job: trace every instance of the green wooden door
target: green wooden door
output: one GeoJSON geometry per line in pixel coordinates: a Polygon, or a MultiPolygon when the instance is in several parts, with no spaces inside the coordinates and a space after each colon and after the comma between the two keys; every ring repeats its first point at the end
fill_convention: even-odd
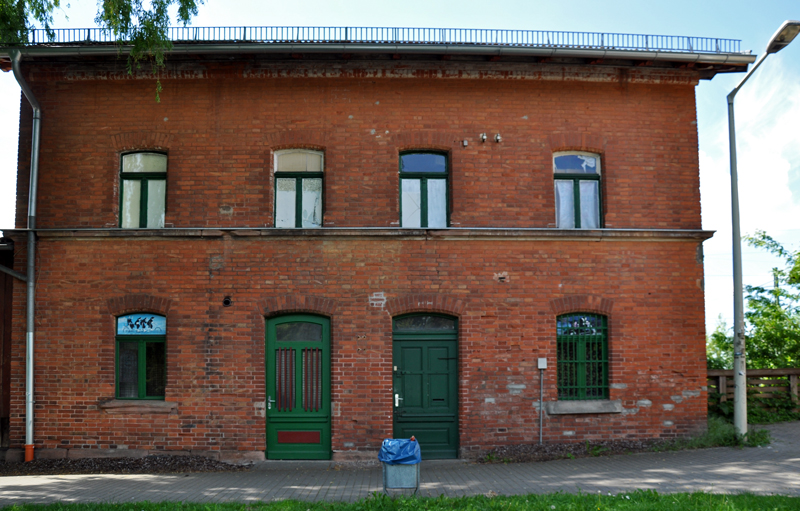
{"type": "Polygon", "coordinates": [[[409,438],[414,435],[419,441],[423,459],[458,458],[458,416],[457,339],[455,319],[437,316],[408,316],[396,319],[393,337],[394,438],[409,438]]]}
{"type": "Polygon", "coordinates": [[[267,459],[331,459],[330,372],[330,343],[329,320],[321,317],[305,315],[291,315],[272,319],[267,322],[266,344],[267,420],[267,459]]]}

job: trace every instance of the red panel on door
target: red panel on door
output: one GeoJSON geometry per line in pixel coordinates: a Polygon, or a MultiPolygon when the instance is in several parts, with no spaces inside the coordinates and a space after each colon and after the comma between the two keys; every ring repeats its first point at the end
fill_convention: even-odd
{"type": "Polygon", "coordinates": [[[319,431],[277,431],[277,437],[278,443],[294,443],[317,444],[321,443],[321,436],[319,431]]]}

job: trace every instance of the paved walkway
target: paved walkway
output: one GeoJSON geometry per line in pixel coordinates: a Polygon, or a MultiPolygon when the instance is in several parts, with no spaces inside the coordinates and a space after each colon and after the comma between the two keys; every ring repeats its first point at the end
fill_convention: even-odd
{"type": "MultiPolygon", "coordinates": [[[[480,465],[457,461],[426,461],[421,464],[421,494],[425,496],[567,492],[615,493],[639,489],[653,489],[661,493],[699,491],[727,493],[750,492],[800,496],[800,421],[770,426],[773,436],[772,446],[765,448],[719,448],[689,451],[639,454],[533,463],[480,465]]],[[[296,500],[354,501],[382,490],[382,473],[380,467],[356,468],[337,466],[329,462],[260,462],[252,471],[241,473],[212,473],[165,475],[81,475],[0,477],[0,506],[25,503],[76,502],[186,501],[199,502],[296,500]]]]}

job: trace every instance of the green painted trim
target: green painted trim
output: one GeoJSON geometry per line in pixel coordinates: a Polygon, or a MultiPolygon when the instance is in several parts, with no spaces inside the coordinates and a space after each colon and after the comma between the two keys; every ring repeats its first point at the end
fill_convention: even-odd
{"type": "Polygon", "coordinates": [[[451,202],[450,198],[451,192],[451,178],[450,157],[449,153],[440,151],[416,151],[412,150],[399,153],[398,160],[398,171],[400,178],[399,194],[400,214],[400,226],[403,227],[402,222],[403,217],[402,182],[405,179],[420,179],[420,228],[428,228],[428,203],[427,182],[431,179],[445,180],[445,191],[446,227],[450,227],[450,222],[451,202]],[[445,160],[445,172],[440,173],[412,172],[404,172],[402,168],[402,157],[410,154],[432,154],[444,156],[445,160]]]}
{"type": "Polygon", "coordinates": [[[295,179],[295,228],[303,228],[302,223],[302,179],[321,179],[322,185],[320,195],[322,213],[321,218],[320,227],[322,227],[324,220],[324,172],[275,172],[273,182],[274,197],[273,202],[273,226],[277,228],[276,224],[277,212],[277,179],[295,179]]]}
{"type": "MultiPolygon", "coordinates": [[[[435,333],[421,331],[403,334],[393,332],[392,361],[392,388],[393,434],[395,438],[406,438],[413,434],[420,440],[423,459],[434,459],[457,458],[460,443],[459,432],[459,352],[457,332],[435,333]],[[446,375],[447,387],[446,401],[438,404],[434,398],[437,394],[432,390],[431,382],[446,375]],[[417,368],[405,365],[404,349],[421,350],[417,360],[420,364],[417,368]],[[446,350],[446,358],[439,358],[439,364],[446,360],[446,370],[431,365],[430,350],[446,350]],[[394,394],[400,394],[404,399],[399,406],[394,406],[394,394]]],[[[393,328],[397,318],[427,316],[445,317],[458,322],[456,317],[443,314],[425,314],[416,313],[399,316],[393,320],[393,328]]]]}
{"type": "MultiPolygon", "coordinates": [[[[147,374],[146,361],[146,345],[149,343],[155,343],[166,344],[166,336],[161,336],[121,335],[115,335],[115,398],[122,400],[164,400],[166,395],[154,396],[146,396],[146,378],[147,374]],[[119,344],[122,342],[137,342],[137,397],[120,397],[119,392],[119,344]]],[[[167,365],[165,362],[164,375],[165,383],[167,380],[167,365]]],[[[167,357],[167,348],[165,345],[165,361],[167,357]]]]}
{"type": "Polygon", "coordinates": [[[146,178],[142,178],[140,181],[140,205],[139,224],[139,228],[147,228],[147,219],[148,215],[147,209],[149,193],[149,188],[148,184],[149,180],[146,178]]]}
{"type": "Polygon", "coordinates": [[[277,348],[291,348],[295,350],[295,403],[291,412],[280,412],[269,404],[266,413],[266,454],[268,459],[330,459],[332,455],[331,428],[331,341],[329,318],[316,315],[290,314],[266,320],[265,343],[265,373],[267,397],[277,401],[274,362],[271,358],[277,348]],[[322,393],[320,398],[321,410],[313,412],[302,411],[302,366],[301,355],[304,348],[322,349],[322,393]],[[292,322],[304,322],[322,325],[322,342],[314,341],[295,341],[277,342],[275,325],[292,322]],[[301,431],[316,430],[320,431],[321,444],[277,444],[277,429],[284,431],[301,431]]]}
{"type": "Polygon", "coordinates": [[[119,154],[119,181],[120,185],[118,225],[122,229],[124,186],[125,179],[131,181],[136,180],[140,181],[140,200],[139,229],[148,228],[147,223],[147,209],[149,189],[148,181],[152,180],[156,181],[161,180],[165,181],[164,190],[164,213],[166,219],[167,203],[167,179],[169,160],[167,152],[153,151],[133,151],[119,154]],[[129,172],[124,172],[123,158],[129,154],[158,154],[166,156],[166,163],[167,167],[164,172],[145,172],[141,173],[129,172]]]}
{"type": "Polygon", "coordinates": [[[603,228],[604,224],[603,215],[602,185],[601,176],[597,174],[554,173],[554,182],[560,180],[569,181],[573,181],[573,192],[574,228],[581,229],[580,189],[580,181],[598,181],[598,228],[603,228]]]}
{"type": "Polygon", "coordinates": [[[578,316],[600,318],[600,332],[595,334],[566,335],[557,333],[557,347],[556,351],[557,357],[562,343],[574,343],[575,353],[574,359],[562,361],[557,359],[557,375],[556,379],[558,392],[574,391],[576,395],[559,395],[558,399],[566,401],[577,400],[609,400],[609,369],[608,344],[608,317],[603,315],[590,313],[574,312],[557,316],[557,322],[566,317],[578,316]],[[587,395],[588,386],[587,379],[587,366],[591,363],[600,364],[602,368],[602,379],[600,383],[592,388],[599,390],[602,394],[598,396],[587,395]],[[587,352],[586,348],[589,341],[600,342],[600,359],[587,360],[587,352]],[[564,378],[558,378],[558,370],[569,367],[575,367],[574,381],[568,376],[564,378]]]}

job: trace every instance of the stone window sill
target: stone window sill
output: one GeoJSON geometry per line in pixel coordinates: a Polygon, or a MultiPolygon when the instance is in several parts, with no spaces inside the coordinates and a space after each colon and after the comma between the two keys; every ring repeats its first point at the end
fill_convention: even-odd
{"type": "Polygon", "coordinates": [[[609,413],[622,413],[622,405],[621,400],[575,400],[573,401],[552,401],[545,404],[545,409],[549,415],[572,414],[586,414],[609,413]]]}
{"type": "Polygon", "coordinates": [[[177,413],[177,403],[171,402],[151,400],[117,400],[115,399],[99,403],[97,407],[109,414],[164,414],[177,413]]]}

